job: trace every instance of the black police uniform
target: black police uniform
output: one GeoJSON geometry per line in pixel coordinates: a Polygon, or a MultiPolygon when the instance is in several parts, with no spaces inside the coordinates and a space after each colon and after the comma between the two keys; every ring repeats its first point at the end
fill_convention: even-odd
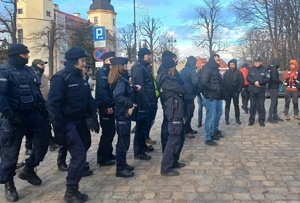
{"type": "Polygon", "coordinates": [[[250,111],[249,124],[250,126],[254,124],[255,119],[256,109],[258,110],[259,114],[259,124],[264,127],[265,117],[265,99],[266,85],[269,81],[269,78],[267,68],[261,65],[259,67],[255,67],[255,66],[249,69],[249,72],[247,78],[250,84],[249,83],[250,101],[250,111]],[[260,86],[256,87],[254,83],[256,83],[254,82],[258,81],[260,86]]]}
{"type": "Polygon", "coordinates": [[[151,105],[152,107],[156,106],[151,104],[157,104],[157,99],[155,94],[155,90],[153,78],[152,74],[149,68],[146,67],[150,65],[150,63],[143,60],[143,59],[139,58],[138,62],[134,64],[135,65],[131,68],[131,72],[132,80],[134,85],[139,85],[143,88],[138,92],[136,96],[138,108],[138,115],[136,123],[136,130],[134,140],[134,153],[136,157],[143,159],[143,158],[139,156],[148,156],[145,153],[147,146],[145,143],[145,140],[149,132],[151,124],[151,111],[152,113],[151,105]]]}
{"type": "MultiPolygon", "coordinates": [[[[185,90],[183,86],[179,84],[177,76],[168,75],[167,72],[161,71],[157,78],[158,85],[162,90],[161,95],[166,99],[164,103],[165,110],[165,114],[168,121],[168,132],[169,134],[167,143],[164,151],[163,158],[161,164],[161,174],[165,175],[169,174],[173,172],[172,168],[177,167],[182,145],[183,145],[182,140],[182,136],[184,132],[184,124],[183,120],[184,114],[184,102],[182,97],[185,93],[185,90]]],[[[172,58],[169,59],[172,60],[172,58]]]]}
{"type": "Polygon", "coordinates": [[[78,192],[78,185],[83,173],[86,162],[86,157],[88,142],[86,138],[88,129],[86,123],[86,117],[92,117],[96,119],[96,111],[95,102],[91,94],[90,88],[87,82],[82,78],[82,71],[74,66],[77,62],[79,58],[86,57],[86,53],[79,47],[73,47],[66,52],[65,57],[68,60],[64,69],[56,73],[51,79],[50,88],[48,96],[47,106],[54,131],[55,139],[61,140],[62,144],[70,153],[71,157],[68,169],[68,173],[66,180],[67,189],[65,195],[65,201],[69,202],[87,199],[87,195],[81,196],[78,192]]]}
{"type": "Polygon", "coordinates": [[[96,91],[95,93],[97,106],[99,110],[100,124],[102,129],[102,133],[99,144],[97,154],[97,162],[101,165],[112,165],[115,163],[111,160],[114,159],[112,142],[114,138],[115,132],[115,118],[114,113],[109,115],[107,113],[107,108],[113,108],[114,104],[112,92],[107,80],[110,68],[110,64],[105,64],[102,68],[97,71],[96,78],[96,91]]]}
{"type": "Polygon", "coordinates": [[[25,160],[25,166],[19,177],[26,180],[30,183],[36,185],[40,185],[42,182],[34,171],[34,167],[38,166],[41,161],[43,160],[48,148],[49,142],[48,138],[45,132],[47,132],[47,128],[40,113],[40,109],[45,107],[39,87],[40,83],[39,79],[35,74],[32,68],[24,65],[29,61],[18,55],[26,52],[18,52],[12,53],[13,48],[23,47],[24,45],[17,44],[8,49],[9,62],[0,67],[0,111],[4,118],[1,123],[1,132],[0,139],[1,151],[0,174],[0,183],[2,184],[11,183],[11,188],[14,188],[16,196],[12,199],[16,200],[18,199],[15,188],[13,184],[13,178],[14,176],[20,148],[24,134],[30,129],[32,129],[34,136],[32,152],[28,159],[25,160]]]}

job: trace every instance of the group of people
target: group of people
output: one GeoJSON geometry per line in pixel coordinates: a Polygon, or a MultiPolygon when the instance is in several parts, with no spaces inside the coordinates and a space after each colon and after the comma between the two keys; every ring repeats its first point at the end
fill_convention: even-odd
{"type": "MultiPolygon", "coordinates": [[[[188,57],[185,67],[179,72],[176,68],[178,61],[177,55],[168,50],[162,52],[162,62],[157,72],[157,77],[153,74],[150,49],[142,48],[138,51],[138,59],[130,70],[127,66],[128,58],[118,57],[111,51],[102,55],[104,65],[96,72],[96,80],[95,99],[91,93],[90,80],[86,73],[86,62],[87,54],[81,47],[72,47],[65,54],[64,68],[53,75],[48,90],[48,81],[44,74],[44,70],[46,62],[39,59],[33,60],[32,66],[27,66],[29,55],[29,49],[24,44],[12,44],[7,51],[8,62],[0,67],[0,111],[1,115],[0,132],[1,161],[0,166],[0,183],[5,185],[5,192],[6,200],[10,202],[18,201],[19,197],[14,182],[19,153],[23,137],[26,136],[31,153],[24,163],[24,168],[17,176],[33,185],[41,185],[43,180],[36,174],[35,169],[44,158],[50,142],[50,149],[54,151],[56,144],[60,146],[57,161],[59,170],[68,172],[66,179],[66,191],[64,197],[65,202],[74,203],[85,202],[89,195],[79,192],[79,183],[82,177],[93,174],[86,159],[88,151],[91,145],[91,132],[99,133],[101,128],[101,135],[97,152],[97,165],[102,166],[109,166],[116,165],[116,177],[130,178],[134,176],[134,166],[127,164],[126,157],[130,144],[131,122],[136,121],[135,133],[133,143],[134,159],[149,161],[152,157],[146,153],[155,150],[152,146],[156,141],[150,138],[150,131],[156,116],[159,97],[163,111],[163,121],[161,125],[161,141],[163,154],[161,164],[161,176],[177,176],[181,174],[176,170],[186,165],[179,161],[185,138],[193,138],[197,131],[192,129],[191,124],[195,108],[194,100],[198,96],[199,108],[198,127],[202,127],[202,102],[206,108],[206,116],[204,125],[205,137],[205,144],[211,146],[218,145],[214,141],[224,137],[219,129],[219,124],[222,113],[222,100],[225,100],[225,123],[229,125],[229,115],[231,98],[234,102],[236,123],[241,125],[239,106],[239,95],[242,90],[250,92],[250,96],[245,95],[245,101],[250,97],[250,109],[249,126],[253,125],[256,111],[259,112],[259,125],[264,127],[265,117],[264,103],[266,83],[270,89],[271,101],[269,122],[281,121],[277,113],[276,90],[281,82],[278,78],[277,66],[269,71],[263,66],[260,58],[255,59],[255,67],[237,70],[237,62],[234,58],[228,62],[229,69],[222,78],[219,72],[220,55],[213,54],[207,62],[197,74],[197,59],[192,56],[188,57]],[[117,141],[115,155],[112,144],[116,133],[117,141]],[[65,163],[68,151],[71,157],[69,164],[65,163]]],[[[298,118],[298,103],[295,102],[299,83],[297,62],[292,60],[283,80],[287,90],[286,103],[292,98],[294,105],[294,118],[298,118]]],[[[289,105],[285,105],[285,118],[289,119],[287,114],[289,105]]],[[[243,104],[244,109],[248,111],[247,100],[243,104]]]]}

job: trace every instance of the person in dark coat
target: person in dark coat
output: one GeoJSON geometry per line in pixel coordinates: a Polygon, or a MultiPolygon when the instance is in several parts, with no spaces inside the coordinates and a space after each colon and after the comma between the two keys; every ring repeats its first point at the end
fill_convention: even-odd
{"type": "Polygon", "coordinates": [[[284,83],[283,82],[279,77],[279,73],[278,70],[280,67],[280,62],[277,58],[276,60],[274,60],[273,66],[270,66],[269,71],[270,76],[270,80],[268,86],[268,90],[270,94],[270,101],[271,101],[269,109],[269,115],[268,122],[273,123],[278,123],[278,121],[285,121],[279,117],[278,114],[277,108],[278,104],[278,96],[279,86],[284,83]]]}
{"type": "Polygon", "coordinates": [[[166,176],[177,176],[181,174],[173,168],[180,168],[186,165],[178,162],[180,156],[182,141],[182,136],[184,129],[184,123],[183,119],[184,111],[184,102],[183,98],[186,92],[184,86],[180,85],[178,79],[175,75],[175,68],[176,64],[172,57],[167,56],[162,59],[162,64],[163,70],[159,74],[157,78],[157,84],[162,90],[163,97],[166,99],[164,105],[165,109],[165,113],[168,120],[168,129],[169,135],[166,146],[164,151],[162,160],[161,165],[161,175],[166,176]]]}
{"type": "Polygon", "coordinates": [[[197,67],[196,65],[197,61],[197,59],[193,56],[189,56],[186,63],[185,67],[181,70],[180,74],[183,80],[185,91],[186,89],[186,95],[185,93],[184,99],[187,109],[187,114],[185,118],[185,137],[188,138],[193,138],[195,137],[190,135],[195,133],[196,135],[197,131],[193,130],[191,126],[191,121],[193,117],[195,108],[194,100],[198,92],[198,76],[196,71],[197,67]]]}
{"type": "Polygon", "coordinates": [[[230,110],[231,100],[233,100],[234,107],[235,111],[235,116],[236,122],[237,124],[241,124],[240,118],[239,99],[239,95],[244,85],[244,79],[242,74],[237,68],[237,62],[234,58],[228,62],[228,64],[229,70],[225,72],[223,77],[225,94],[225,103],[226,101],[225,109],[225,121],[226,125],[229,125],[229,114],[230,110]]]}
{"type": "Polygon", "coordinates": [[[98,70],[96,74],[96,85],[95,98],[97,103],[97,107],[99,110],[100,123],[102,131],[102,133],[98,147],[97,156],[97,163],[101,166],[109,166],[115,164],[115,155],[113,155],[113,148],[112,144],[115,134],[115,128],[114,105],[113,95],[109,84],[107,80],[110,70],[111,65],[110,60],[115,56],[115,52],[108,52],[104,54],[101,57],[104,62],[103,67],[98,70]]]}
{"type": "Polygon", "coordinates": [[[40,89],[40,79],[34,72],[32,68],[25,65],[28,63],[29,55],[29,50],[24,44],[14,44],[9,47],[7,52],[8,62],[1,66],[0,67],[0,112],[2,118],[0,124],[0,143],[1,151],[0,174],[0,183],[5,185],[5,196],[7,201],[14,202],[18,200],[19,198],[14,182],[15,171],[23,136],[28,131],[32,132],[34,137],[32,152],[29,157],[25,161],[25,165],[23,169],[18,175],[18,177],[29,182],[30,184],[38,186],[42,184],[42,181],[36,173],[34,169],[43,160],[48,148],[49,142],[47,134],[47,127],[40,113],[47,111],[40,89]]]}
{"type": "Polygon", "coordinates": [[[259,125],[262,127],[266,126],[265,125],[265,98],[266,86],[269,81],[268,71],[266,67],[262,66],[262,59],[259,57],[255,59],[254,63],[254,67],[250,68],[249,71],[247,78],[249,82],[250,102],[250,111],[249,124],[247,125],[251,126],[254,125],[256,112],[258,109],[259,117],[259,125]]]}
{"type": "MultiPolygon", "coordinates": [[[[155,88],[152,74],[149,68],[148,69],[151,54],[150,50],[146,48],[141,48],[138,53],[138,60],[131,69],[131,73],[132,81],[133,85],[139,85],[142,87],[141,90],[136,93],[137,105],[138,110],[138,114],[136,122],[136,128],[134,140],[134,155],[136,159],[146,160],[150,160],[152,157],[144,153],[148,150],[146,143],[146,138],[149,134],[151,123],[151,117],[153,109],[152,108],[157,102],[157,98],[155,92],[155,88]]],[[[155,150],[151,147],[151,151],[155,150]]]]}
{"type": "MultiPolygon", "coordinates": [[[[129,84],[129,76],[127,67],[128,59],[121,57],[116,57],[111,59],[111,69],[108,76],[108,82],[111,86],[113,94],[113,98],[115,103],[115,109],[114,109],[116,121],[116,126],[118,137],[116,148],[116,177],[121,177],[128,178],[134,176],[134,167],[127,164],[126,159],[126,155],[129,148],[130,142],[130,136],[131,122],[130,117],[133,113],[136,107],[134,95],[134,91],[133,87],[129,84]]],[[[142,88],[138,85],[134,86],[138,91],[142,88]]]]}
{"type": "Polygon", "coordinates": [[[81,47],[71,47],[65,54],[66,63],[65,68],[57,72],[51,79],[50,87],[47,104],[50,119],[52,123],[56,142],[66,148],[69,152],[71,156],[70,163],[68,169],[68,174],[66,178],[66,190],[64,198],[65,202],[71,203],[76,202],[83,202],[88,199],[88,195],[80,193],[78,190],[80,181],[86,165],[86,156],[90,143],[87,139],[89,130],[99,133],[99,125],[96,114],[96,107],[95,102],[91,94],[90,88],[87,82],[84,78],[82,70],[85,67],[87,54],[81,47]]]}

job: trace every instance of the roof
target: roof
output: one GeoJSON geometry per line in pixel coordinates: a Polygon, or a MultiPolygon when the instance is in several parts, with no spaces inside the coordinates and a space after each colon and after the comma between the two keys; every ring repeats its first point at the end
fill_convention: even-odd
{"type": "Polygon", "coordinates": [[[66,13],[56,9],[53,10],[57,13],[63,14],[65,16],[67,24],[67,26],[74,27],[78,26],[80,22],[81,23],[88,23],[89,21],[85,19],[75,16],[71,14],[66,13]]]}
{"type": "Polygon", "coordinates": [[[110,4],[111,0],[93,0],[93,2],[90,6],[90,9],[88,10],[95,10],[100,9],[105,10],[109,10],[114,12],[114,7],[110,4]]]}
{"type": "MultiPolygon", "coordinates": [[[[204,58],[196,57],[197,61],[197,67],[201,67],[207,62],[208,62],[209,59],[208,58],[204,58]]],[[[226,62],[222,59],[220,59],[220,68],[227,68],[228,66],[226,62]]]]}

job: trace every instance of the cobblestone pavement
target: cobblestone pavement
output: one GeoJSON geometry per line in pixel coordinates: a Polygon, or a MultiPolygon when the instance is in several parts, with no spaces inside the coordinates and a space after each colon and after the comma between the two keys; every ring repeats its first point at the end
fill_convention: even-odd
{"type": "MultiPolygon", "coordinates": [[[[162,112],[160,108],[151,132],[151,137],[156,140],[155,151],[149,153],[153,158],[149,161],[133,160],[132,135],[130,148],[128,152],[128,163],[135,167],[135,177],[127,179],[115,177],[115,166],[109,167],[101,167],[96,165],[96,153],[98,145],[99,135],[93,134],[93,143],[88,153],[88,160],[94,172],[92,176],[81,179],[80,190],[88,194],[90,198],[87,202],[92,203],[105,202],[109,203],[120,202],[136,202],[149,203],[162,202],[168,203],[174,202],[178,203],[193,202],[218,202],[222,203],[231,202],[276,202],[280,203],[287,202],[300,202],[300,127],[294,119],[276,124],[266,123],[266,127],[260,127],[257,122],[252,127],[248,126],[248,115],[241,111],[241,117],[242,125],[235,124],[232,105],[230,125],[225,125],[223,115],[221,119],[220,129],[224,132],[225,137],[218,142],[218,147],[211,147],[204,145],[204,128],[196,128],[197,122],[196,115],[192,122],[193,128],[199,131],[195,139],[186,139],[180,160],[187,166],[178,170],[182,175],[175,177],[164,177],[160,175],[160,164],[162,156],[160,142],[160,127],[162,119],[162,112]]],[[[65,179],[66,173],[58,171],[56,164],[57,151],[47,153],[45,159],[38,168],[37,172],[44,182],[41,186],[33,186],[25,181],[21,180],[16,176],[15,181],[20,198],[19,202],[25,203],[29,202],[36,203],[58,203],[62,201],[65,190],[65,179]]],[[[282,117],[284,98],[279,99],[279,112],[282,117]]],[[[0,202],[5,202],[3,185],[1,187],[0,202]]],[[[21,161],[25,158],[24,153],[24,148],[22,148],[20,156],[21,161]]],[[[269,98],[266,102],[267,110],[269,106],[269,98]]]]}

